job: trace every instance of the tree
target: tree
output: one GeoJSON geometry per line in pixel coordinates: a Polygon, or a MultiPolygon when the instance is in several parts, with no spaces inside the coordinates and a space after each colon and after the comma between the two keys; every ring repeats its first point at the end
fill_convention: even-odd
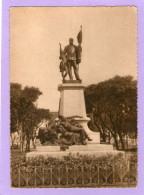
{"type": "Polygon", "coordinates": [[[104,141],[107,134],[111,134],[113,137],[115,141],[116,148],[119,149],[118,142],[118,137],[119,137],[122,147],[123,150],[124,148],[124,143],[123,139],[124,135],[128,133],[132,134],[133,132],[137,133],[137,83],[135,79],[134,81],[132,76],[126,76],[122,77],[118,76],[116,76],[113,78],[100,83],[91,85],[86,88],[85,93],[86,104],[87,112],[91,114],[89,115],[91,116],[94,129],[95,130],[97,129],[100,133],[104,141]]]}
{"type": "Polygon", "coordinates": [[[10,123],[10,128],[11,132],[13,132],[17,131],[18,121],[19,123],[18,117],[19,119],[18,112],[20,104],[20,97],[22,89],[22,86],[20,84],[16,83],[11,83],[10,86],[10,120],[11,118],[10,123]]]}
{"type": "Polygon", "coordinates": [[[23,137],[27,136],[27,140],[29,141],[33,134],[34,130],[43,118],[47,119],[50,118],[50,114],[48,109],[41,109],[37,108],[37,101],[40,95],[42,95],[42,93],[38,88],[32,87],[30,87],[26,86],[23,90],[21,85],[17,83],[11,83],[10,86],[10,103],[11,123],[11,132],[17,131],[21,128],[22,134],[21,132],[22,142],[22,149],[24,140],[23,137]]]}

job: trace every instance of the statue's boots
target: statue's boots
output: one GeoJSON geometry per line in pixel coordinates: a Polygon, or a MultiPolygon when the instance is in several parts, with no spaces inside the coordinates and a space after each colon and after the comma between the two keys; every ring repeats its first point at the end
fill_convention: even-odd
{"type": "Polygon", "coordinates": [[[92,139],[88,137],[87,136],[88,141],[92,141],[92,139]]]}
{"type": "Polygon", "coordinates": [[[86,145],[87,144],[85,139],[84,141],[83,139],[82,144],[82,145],[86,145]]]}

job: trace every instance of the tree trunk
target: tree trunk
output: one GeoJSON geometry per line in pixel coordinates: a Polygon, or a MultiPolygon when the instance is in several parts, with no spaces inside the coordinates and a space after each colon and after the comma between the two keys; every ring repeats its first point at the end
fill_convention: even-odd
{"type": "Polygon", "coordinates": [[[119,129],[118,133],[122,147],[122,151],[123,150],[125,149],[124,142],[120,131],[119,129]]]}
{"type": "Polygon", "coordinates": [[[95,133],[96,127],[95,129],[95,124],[94,120],[93,111],[90,113],[89,113],[88,117],[91,119],[92,129],[95,133]]]}
{"type": "Polygon", "coordinates": [[[23,154],[24,148],[25,135],[24,132],[21,132],[20,143],[21,154],[22,152],[23,154]]]}
{"type": "Polygon", "coordinates": [[[26,145],[26,151],[30,151],[30,140],[31,139],[27,138],[26,145]]]}
{"type": "Polygon", "coordinates": [[[11,142],[11,150],[13,150],[13,143],[12,134],[12,132],[10,136],[11,142]]]}
{"type": "Polygon", "coordinates": [[[119,147],[118,142],[116,136],[113,136],[113,137],[115,141],[115,145],[117,150],[119,150],[119,147]]]}
{"type": "Polygon", "coordinates": [[[97,123],[95,119],[93,121],[93,125],[97,127],[97,128],[100,133],[101,138],[102,136],[103,142],[106,142],[106,137],[105,132],[101,130],[101,128],[97,123]]]}
{"type": "Polygon", "coordinates": [[[20,150],[22,154],[23,152],[23,144],[24,146],[23,141],[21,141],[20,144],[20,150]]]}
{"type": "Polygon", "coordinates": [[[106,137],[104,133],[100,133],[101,136],[103,140],[103,142],[106,142],[106,137]]]}

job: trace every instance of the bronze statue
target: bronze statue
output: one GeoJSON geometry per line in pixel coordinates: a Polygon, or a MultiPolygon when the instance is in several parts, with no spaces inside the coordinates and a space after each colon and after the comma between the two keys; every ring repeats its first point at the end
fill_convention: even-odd
{"type": "Polygon", "coordinates": [[[77,38],[79,45],[77,46],[72,43],[74,42],[73,38],[70,38],[69,41],[69,45],[67,45],[64,49],[64,51],[62,51],[61,47],[61,43],[60,46],[60,59],[62,60],[60,64],[60,71],[62,74],[63,80],[65,80],[65,78],[67,75],[68,74],[70,78],[70,80],[73,80],[72,71],[72,66],[74,71],[74,72],[76,80],[82,81],[81,80],[79,76],[79,64],[81,61],[81,56],[82,50],[81,46],[82,40],[82,26],[81,29],[77,37],[77,38]]]}
{"type": "Polygon", "coordinates": [[[83,127],[78,123],[75,121],[73,117],[71,118],[66,118],[62,116],[59,116],[60,121],[59,128],[61,132],[62,136],[60,136],[64,138],[63,142],[68,145],[72,145],[79,144],[86,145],[86,138],[88,141],[92,141],[92,139],[90,139],[83,127]]]}
{"type": "Polygon", "coordinates": [[[76,144],[80,142],[79,138],[77,137],[80,136],[75,134],[77,133],[69,132],[65,129],[67,128],[65,128],[60,124],[58,128],[58,132],[60,133],[59,141],[61,144],[62,145],[68,145],[68,146],[76,144]]]}
{"type": "Polygon", "coordinates": [[[59,116],[59,121],[58,119],[57,123],[48,123],[50,124],[46,127],[40,127],[39,130],[38,137],[40,140],[41,144],[48,145],[54,145],[52,144],[64,146],[65,145],[69,146],[72,145],[86,145],[86,140],[91,141],[93,140],[91,139],[90,139],[88,135],[84,129],[79,123],[75,121],[75,117],[78,118],[83,118],[80,116],[75,116],[67,117],[59,116]]]}
{"type": "Polygon", "coordinates": [[[70,79],[71,80],[73,80],[72,73],[72,67],[73,67],[76,80],[80,80],[79,74],[78,71],[78,64],[76,62],[76,57],[77,47],[72,43],[74,42],[72,38],[70,38],[69,41],[69,45],[66,46],[64,50],[64,53],[67,54],[67,63],[70,79]]]}

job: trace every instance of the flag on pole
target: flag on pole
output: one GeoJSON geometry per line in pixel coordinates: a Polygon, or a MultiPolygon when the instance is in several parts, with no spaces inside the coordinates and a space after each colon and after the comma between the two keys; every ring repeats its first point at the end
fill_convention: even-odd
{"type": "Polygon", "coordinates": [[[76,52],[77,50],[76,55],[76,62],[77,64],[81,63],[81,59],[82,49],[81,45],[82,41],[82,25],[80,31],[77,36],[77,40],[79,44],[77,47],[77,49],[76,52]]]}
{"type": "Polygon", "coordinates": [[[80,45],[82,42],[82,25],[79,33],[78,32],[77,39],[77,40],[80,45]]]}
{"type": "Polygon", "coordinates": [[[76,62],[77,64],[81,63],[81,59],[82,49],[81,45],[82,41],[82,25],[80,31],[77,36],[77,40],[79,44],[77,47],[76,52],[77,50],[76,55],[76,62]]]}

